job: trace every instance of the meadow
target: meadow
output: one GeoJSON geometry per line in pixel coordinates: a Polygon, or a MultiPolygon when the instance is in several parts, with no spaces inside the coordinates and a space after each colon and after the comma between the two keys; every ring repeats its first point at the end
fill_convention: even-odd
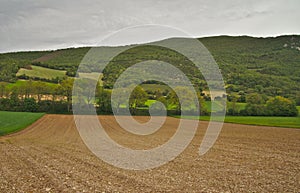
{"type": "MultiPolygon", "coordinates": [[[[258,116],[226,116],[224,122],[227,123],[243,124],[248,125],[269,126],[278,127],[299,128],[300,128],[300,117],[278,117],[258,116]]],[[[212,118],[209,116],[202,116],[198,117],[192,116],[187,116],[182,118],[191,119],[198,119],[202,121],[208,121],[212,118]]],[[[212,119],[212,120],[217,121],[222,121],[222,117],[217,116],[212,119]]],[[[174,116],[178,118],[181,116],[174,116]]]]}
{"type": "MultiPolygon", "coordinates": [[[[299,113],[298,117],[287,117],[265,116],[226,116],[224,122],[228,123],[232,123],[250,125],[270,126],[279,127],[300,128],[300,106],[297,106],[299,113]]],[[[197,117],[188,116],[182,118],[194,119],[198,119],[202,121],[209,121],[211,117],[209,116],[203,116],[197,117]]],[[[236,108],[241,109],[239,110],[245,109],[246,103],[236,103],[236,108]]],[[[154,103],[155,103],[155,100],[147,100],[145,104],[145,105],[149,107],[154,103]]],[[[212,105],[210,101],[205,101],[205,107],[209,110],[210,110],[212,105]]],[[[213,120],[217,121],[221,121],[222,117],[215,116],[213,120]]],[[[227,108],[231,106],[232,104],[231,102],[227,102],[227,108]]],[[[221,104],[219,110],[223,110],[221,104]]],[[[216,105],[218,108],[218,101],[215,101],[217,105],[216,105]]],[[[178,118],[181,116],[173,116],[178,118]]],[[[167,109],[170,110],[170,108],[167,109]]]]}
{"type": "MultiPolygon", "coordinates": [[[[16,82],[12,83],[8,83],[7,86],[8,89],[12,89],[14,87],[18,87],[20,88],[25,86],[28,82],[27,80],[17,80],[16,82]]],[[[48,82],[44,82],[42,83],[46,85],[46,86],[54,88],[56,85],[57,87],[57,84],[48,82]]],[[[34,82],[39,82],[37,81],[31,81],[34,82]]]]}
{"type": "Polygon", "coordinates": [[[43,113],[39,113],[19,112],[12,112],[0,111],[0,135],[4,135],[15,132],[27,127],[40,118],[45,114],[43,113]]]}
{"type": "Polygon", "coordinates": [[[32,69],[30,69],[20,68],[16,75],[16,76],[20,76],[25,74],[26,76],[30,77],[34,77],[51,80],[52,79],[58,78],[62,78],[66,77],[66,71],[62,70],[57,70],[43,67],[32,65],[31,66],[32,69]]]}

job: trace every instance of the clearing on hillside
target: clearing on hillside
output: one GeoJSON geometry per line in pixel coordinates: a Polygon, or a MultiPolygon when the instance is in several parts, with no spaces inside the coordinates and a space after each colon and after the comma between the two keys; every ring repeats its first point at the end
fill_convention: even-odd
{"type": "Polygon", "coordinates": [[[34,77],[51,80],[51,79],[60,78],[66,77],[66,71],[62,70],[57,70],[43,67],[31,65],[31,69],[20,68],[16,75],[17,76],[21,76],[25,74],[26,76],[30,77],[34,77]]]}

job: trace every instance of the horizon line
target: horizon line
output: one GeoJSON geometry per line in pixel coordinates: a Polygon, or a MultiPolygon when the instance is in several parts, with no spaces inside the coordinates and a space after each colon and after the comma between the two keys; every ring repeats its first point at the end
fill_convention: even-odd
{"type": "Polygon", "coordinates": [[[68,49],[86,48],[97,47],[111,47],[130,46],[151,43],[157,41],[161,41],[174,38],[190,38],[201,39],[205,38],[224,37],[241,37],[260,38],[275,38],[287,36],[300,36],[300,34],[296,34],[293,33],[289,34],[283,34],[273,35],[263,36],[243,35],[228,35],[224,34],[220,35],[200,36],[190,37],[175,37],[163,38],[158,40],[154,40],[142,42],[126,44],[112,45],[103,45],[83,44],[79,44],[71,46],[64,46],[51,49],[52,48],[46,49],[25,49],[6,51],[4,52],[0,51],[0,54],[18,53],[21,52],[39,52],[56,51],[68,49]]]}

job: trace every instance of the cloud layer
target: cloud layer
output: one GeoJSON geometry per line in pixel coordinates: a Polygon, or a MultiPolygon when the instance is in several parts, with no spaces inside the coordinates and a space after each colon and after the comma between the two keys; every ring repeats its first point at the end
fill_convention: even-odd
{"type": "MultiPolygon", "coordinates": [[[[300,12],[297,10],[300,6],[300,1],[294,0],[277,0],[269,1],[265,0],[247,1],[243,1],[233,0],[229,1],[215,0],[211,1],[195,0],[188,1],[184,0],[107,0],[103,1],[89,0],[85,1],[59,0],[46,1],[26,0],[0,0],[0,52],[24,50],[34,50],[53,49],[76,46],[93,45],[97,44],[100,40],[112,33],[126,27],[147,24],[158,24],[171,26],[182,30],[193,36],[199,37],[225,34],[230,35],[273,36],[284,34],[300,34],[300,26],[297,21],[300,17],[300,12]]],[[[143,37],[146,41],[151,39],[151,33],[145,29],[145,34],[139,34],[139,38],[143,37]]],[[[132,37],[130,42],[135,43],[132,37]]]]}

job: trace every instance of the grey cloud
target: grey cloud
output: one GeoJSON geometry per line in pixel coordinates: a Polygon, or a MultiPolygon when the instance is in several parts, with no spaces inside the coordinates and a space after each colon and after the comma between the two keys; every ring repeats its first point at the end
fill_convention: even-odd
{"type": "MultiPolygon", "coordinates": [[[[236,0],[226,1],[216,0],[212,1],[196,0],[192,0],[188,1],[184,0],[129,0],[125,1],[121,0],[105,0],[101,1],[93,0],[84,1],[58,0],[47,1],[21,0],[0,0],[0,52],[24,50],[50,49],[94,44],[102,38],[122,28],[131,26],[147,24],[155,24],[168,25],[181,29],[194,36],[205,36],[226,34],[231,35],[242,35],[269,36],[288,33],[300,33],[300,28],[296,19],[300,17],[298,9],[300,3],[296,0],[285,1],[283,0],[276,0],[272,1],[262,0],[240,1],[236,0]]],[[[144,39],[151,39],[151,33],[144,33],[144,39]]]]}

